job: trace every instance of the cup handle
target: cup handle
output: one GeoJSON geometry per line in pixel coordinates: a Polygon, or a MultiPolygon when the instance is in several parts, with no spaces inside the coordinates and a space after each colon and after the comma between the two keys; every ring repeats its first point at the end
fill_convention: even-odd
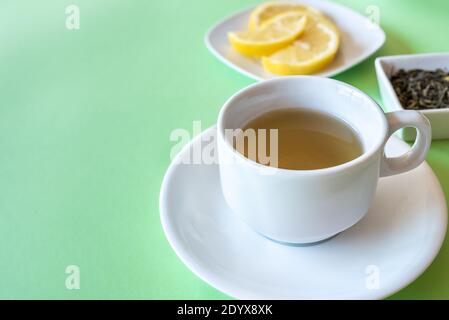
{"type": "Polygon", "coordinates": [[[407,127],[414,127],[417,132],[416,139],[411,149],[401,156],[390,158],[386,156],[384,151],[381,162],[380,173],[380,177],[384,177],[394,175],[414,169],[424,161],[431,143],[431,127],[428,119],[418,111],[406,110],[385,113],[385,115],[389,126],[388,133],[385,143],[386,143],[392,134],[399,129],[407,127]]]}

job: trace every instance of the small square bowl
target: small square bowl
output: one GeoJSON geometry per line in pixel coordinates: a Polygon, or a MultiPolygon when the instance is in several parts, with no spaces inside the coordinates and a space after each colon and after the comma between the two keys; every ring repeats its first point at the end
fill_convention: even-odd
{"type": "MultiPolygon", "coordinates": [[[[436,53],[434,54],[421,54],[403,55],[380,57],[375,60],[375,65],[379,87],[384,106],[389,111],[404,110],[396,94],[390,81],[390,76],[401,69],[408,70],[414,69],[435,70],[439,68],[449,72],[449,53],[436,53]]],[[[432,129],[432,139],[445,139],[449,138],[449,108],[445,109],[439,109],[419,110],[428,118],[431,123],[432,129]]],[[[416,136],[414,128],[404,128],[397,133],[402,139],[407,141],[414,140],[416,136]]]]}

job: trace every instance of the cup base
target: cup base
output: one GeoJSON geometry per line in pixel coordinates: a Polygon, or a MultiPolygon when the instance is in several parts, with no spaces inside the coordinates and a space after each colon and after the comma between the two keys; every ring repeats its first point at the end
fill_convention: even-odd
{"type": "Polygon", "coordinates": [[[269,237],[259,233],[261,235],[265,238],[276,243],[287,246],[298,247],[305,247],[318,245],[328,241],[338,236],[338,235],[343,232],[339,232],[327,238],[312,242],[302,243],[296,243],[280,241],[269,237]]]}

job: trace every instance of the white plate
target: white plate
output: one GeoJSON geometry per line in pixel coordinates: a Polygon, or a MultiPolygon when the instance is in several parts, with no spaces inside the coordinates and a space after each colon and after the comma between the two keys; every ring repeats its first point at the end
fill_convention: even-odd
{"type": "MultiPolygon", "coordinates": [[[[374,299],[386,297],[406,286],[414,280],[428,267],[439,251],[446,233],[447,215],[445,199],[439,183],[429,166],[425,163],[416,169],[404,174],[381,179],[372,208],[363,220],[348,230],[327,241],[310,246],[288,246],[271,241],[256,233],[232,214],[222,197],[217,164],[172,164],[166,174],[161,188],[160,201],[161,221],[167,238],[180,259],[198,276],[217,289],[233,297],[243,299],[374,299]]],[[[178,159],[189,157],[193,148],[209,146],[217,130],[211,127],[180,152],[178,159]]],[[[394,137],[388,142],[387,155],[397,155],[409,149],[408,145],[394,137]]]]}
{"type": "MultiPolygon", "coordinates": [[[[378,82],[384,106],[388,111],[404,110],[389,79],[392,74],[402,69],[407,70],[416,69],[435,70],[439,68],[449,71],[449,53],[428,53],[426,54],[421,54],[401,55],[380,57],[376,59],[375,64],[378,82]]],[[[432,133],[432,139],[449,139],[449,109],[430,109],[428,110],[419,110],[431,121],[432,133]]],[[[414,140],[416,136],[416,132],[414,128],[404,128],[399,131],[398,135],[405,140],[414,140]]]]}
{"type": "MultiPolygon", "coordinates": [[[[300,0],[296,1],[303,4],[310,5],[321,11],[331,18],[337,25],[341,31],[342,38],[339,53],[333,62],[323,70],[315,75],[329,77],[342,72],[350,68],[364,60],[374,53],[382,46],[385,41],[385,33],[378,25],[373,23],[367,18],[352,10],[338,4],[322,0],[300,0]]],[[[278,76],[265,72],[258,59],[252,59],[241,55],[232,49],[228,41],[227,32],[242,30],[247,28],[248,20],[250,13],[254,8],[253,7],[225,19],[210,29],[205,38],[205,42],[210,51],[223,62],[232,68],[249,77],[258,81],[273,78],[278,76]]]]}

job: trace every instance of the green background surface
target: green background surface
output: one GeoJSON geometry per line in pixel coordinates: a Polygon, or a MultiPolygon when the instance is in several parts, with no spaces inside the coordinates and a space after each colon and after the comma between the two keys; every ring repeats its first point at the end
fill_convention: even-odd
{"type": "MultiPolygon", "coordinates": [[[[257,2],[253,0],[206,1],[202,0],[122,0],[49,0],[45,1],[1,0],[0,8],[0,298],[135,298],[139,299],[168,298],[215,299],[228,298],[191,273],[179,260],[166,241],[159,220],[158,200],[160,184],[170,161],[170,133],[178,127],[192,131],[192,120],[202,120],[203,129],[214,124],[219,108],[230,95],[253,81],[223,65],[207,51],[202,40],[208,28],[223,17],[257,2]],[[74,32],[65,28],[65,7],[73,2],[81,9],[81,29],[74,32]],[[67,290],[65,268],[73,263],[81,268],[81,290],[67,290]]],[[[375,55],[448,51],[449,1],[393,0],[340,0],[364,15],[367,5],[377,5],[380,10],[380,22],[387,35],[387,44],[375,55]]],[[[417,280],[391,298],[449,298],[449,247],[447,239],[439,255],[429,269],[417,280]]],[[[336,77],[361,89],[380,102],[372,58],[336,77]]],[[[445,195],[449,197],[449,141],[434,141],[427,159],[443,185],[445,195]]]]}

